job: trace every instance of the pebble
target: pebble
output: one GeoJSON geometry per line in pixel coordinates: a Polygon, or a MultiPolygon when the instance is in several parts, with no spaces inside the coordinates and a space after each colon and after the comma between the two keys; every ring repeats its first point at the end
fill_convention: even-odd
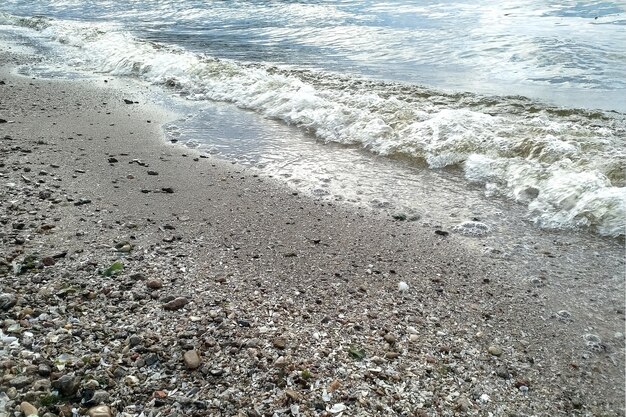
{"type": "Polygon", "coordinates": [[[279,349],[285,349],[286,347],[286,341],[284,338],[280,337],[277,337],[272,340],[272,342],[273,346],[279,349]]]}
{"type": "Polygon", "coordinates": [[[20,405],[20,409],[25,416],[37,416],[38,412],[37,408],[28,402],[22,402],[20,405]]]}
{"type": "Polygon", "coordinates": [[[128,386],[137,386],[139,383],[139,378],[133,375],[127,375],[124,379],[124,383],[128,386]]]}
{"type": "Polygon", "coordinates": [[[171,311],[178,310],[185,306],[188,302],[187,298],[185,297],[178,297],[174,299],[164,304],[163,305],[163,309],[171,311]]]}
{"type": "Polygon", "coordinates": [[[53,385],[56,389],[57,388],[60,394],[65,397],[73,397],[78,390],[79,386],[79,379],[73,375],[64,375],[54,382],[53,385]]]}
{"type": "Polygon", "coordinates": [[[51,371],[50,367],[46,364],[40,364],[38,367],[38,371],[37,371],[40,376],[49,376],[51,372],[51,371]]]}
{"type": "Polygon", "coordinates": [[[31,382],[31,378],[25,375],[20,375],[10,380],[9,385],[12,387],[18,388],[22,388],[30,384],[31,382]]]}
{"type": "Polygon", "coordinates": [[[394,359],[398,358],[400,355],[400,353],[396,352],[388,351],[390,352],[386,352],[385,357],[387,359],[393,360],[394,359]]]}
{"type": "Polygon", "coordinates": [[[288,390],[285,391],[285,393],[288,398],[289,399],[293,401],[299,401],[303,398],[302,397],[297,391],[288,389],[288,390]]]}
{"type": "Polygon", "coordinates": [[[502,348],[496,345],[492,345],[488,348],[488,352],[492,355],[498,357],[502,355],[503,353],[503,352],[502,348]]]}
{"type": "Polygon", "coordinates": [[[384,337],[384,339],[387,343],[392,344],[392,345],[396,343],[397,339],[396,336],[390,333],[387,333],[384,337]]]}
{"type": "Polygon", "coordinates": [[[139,345],[143,342],[143,338],[139,335],[134,334],[129,337],[129,343],[131,347],[133,347],[139,345]]]}
{"type": "Polygon", "coordinates": [[[3,293],[1,294],[0,295],[0,310],[6,311],[13,307],[17,302],[17,298],[14,294],[8,293],[3,293]]]}
{"type": "Polygon", "coordinates": [[[195,350],[190,350],[186,352],[185,353],[183,357],[185,365],[187,368],[193,370],[199,368],[201,364],[201,357],[199,353],[195,350]]]}
{"type": "Polygon", "coordinates": [[[146,286],[151,289],[159,289],[163,287],[163,284],[161,280],[157,279],[151,279],[146,282],[146,286]]]}
{"type": "Polygon", "coordinates": [[[465,397],[461,396],[456,402],[456,409],[459,411],[463,412],[467,412],[471,409],[471,405],[472,405],[469,399],[465,397]]]}
{"type": "Polygon", "coordinates": [[[88,416],[91,417],[112,417],[112,415],[111,411],[109,407],[104,405],[99,405],[101,406],[96,406],[89,409],[88,412],[88,416]]]}

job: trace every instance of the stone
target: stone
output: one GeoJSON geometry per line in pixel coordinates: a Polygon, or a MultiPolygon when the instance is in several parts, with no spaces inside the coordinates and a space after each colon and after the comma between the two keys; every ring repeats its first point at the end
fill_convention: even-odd
{"type": "Polygon", "coordinates": [[[51,383],[49,379],[42,379],[35,381],[32,386],[34,391],[47,391],[51,388],[51,383]]]}
{"type": "Polygon", "coordinates": [[[284,391],[288,399],[292,401],[299,401],[302,399],[301,395],[297,391],[288,389],[284,391]]]}
{"type": "Polygon", "coordinates": [[[109,407],[104,405],[101,405],[90,408],[87,413],[89,417],[112,417],[112,415],[111,411],[109,407]]]}
{"type": "Polygon", "coordinates": [[[20,409],[25,416],[38,416],[38,412],[37,408],[28,402],[22,402],[20,405],[20,409]]]}
{"type": "Polygon", "coordinates": [[[45,376],[43,377],[49,376],[51,372],[51,368],[46,364],[40,364],[38,367],[38,371],[37,371],[40,376],[45,376]]]}
{"type": "Polygon", "coordinates": [[[174,299],[164,304],[163,305],[163,309],[171,311],[178,310],[185,306],[188,302],[187,298],[185,297],[178,297],[174,299]]]}
{"type": "Polygon", "coordinates": [[[463,412],[468,412],[471,408],[471,403],[469,399],[465,397],[461,396],[456,402],[456,407],[455,405],[456,410],[463,412]]]}
{"type": "Polygon", "coordinates": [[[286,341],[284,338],[280,337],[277,337],[272,340],[272,342],[273,346],[279,349],[285,349],[286,347],[286,341]]]}
{"type": "Polygon", "coordinates": [[[503,353],[503,352],[502,348],[496,345],[492,345],[488,348],[488,352],[492,355],[498,357],[502,355],[503,353]]]}
{"type": "Polygon", "coordinates": [[[144,359],[146,365],[149,366],[153,365],[159,361],[159,356],[155,353],[150,353],[152,354],[148,354],[144,359]]]}
{"type": "Polygon", "coordinates": [[[73,397],[79,389],[79,385],[80,379],[71,374],[69,375],[65,375],[61,377],[57,380],[52,383],[53,387],[57,388],[62,397],[73,397]]]}
{"type": "Polygon", "coordinates": [[[201,357],[199,353],[195,350],[190,350],[186,352],[185,353],[183,357],[184,361],[184,362],[187,368],[192,370],[196,369],[200,367],[201,361],[201,357]]]}
{"type": "Polygon", "coordinates": [[[127,375],[124,379],[125,384],[128,386],[137,386],[139,383],[140,382],[138,377],[131,375],[127,375]]]}
{"type": "Polygon", "coordinates": [[[139,335],[134,334],[129,337],[129,345],[132,347],[140,345],[143,341],[143,338],[139,335]]]}
{"type": "Polygon", "coordinates": [[[23,375],[19,375],[9,381],[9,385],[12,387],[17,388],[17,389],[22,388],[30,384],[31,382],[31,378],[27,376],[23,375]]]}
{"type": "Polygon", "coordinates": [[[159,289],[163,287],[163,284],[161,280],[157,279],[151,279],[146,282],[146,286],[151,289],[159,289]]]}
{"type": "Polygon", "coordinates": [[[385,341],[390,344],[395,344],[397,340],[397,338],[392,334],[391,333],[387,333],[384,337],[385,341]]]}
{"type": "Polygon", "coordinates": [[[386,352],[385,357],[387,359],[392,360],[397,359],[400,355],[400,353],[398,352],[388,351],[390,352],[386,352]]]}
{"type": "Polygon", "coordinates": [[[14,294],[8,293],[3,293],[1,294],[0,295],[0,310],[6,311],[13,307],[17,302],[17,298],[14,294]]]}

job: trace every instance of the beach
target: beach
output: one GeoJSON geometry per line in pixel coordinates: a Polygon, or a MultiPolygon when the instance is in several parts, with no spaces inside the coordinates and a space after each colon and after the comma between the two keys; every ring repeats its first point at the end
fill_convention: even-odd
{"type": "Polygon", "coordinates": [[[314,199],[241,166],[166,141],[161,126],[177,116],[149,101],[150,95],[106,77],[87,81],[36,79],[15,75],[14,68],[28,58],[3,49],[0,56],[0,140],[1,206],[0,321],[2,331],[0,415],[13,415],[32,404],[41,416],[96,415],[100,416],[339,415],[353,416],[554,415],[620,416],[624,414],[624,303],[620,264],[603,271],[600,260],[583,272],[588,282],[562,277],[573,292],[601,279],[616,289],[589,309],[587,304],[567,310],[555,310],[560,287],[551,288],[551,260],[559,250],[544,251],[545,271],[529,281],[522,267],[503,257],[487,257],[449,231],[400,220],[372,211],[314,199]]]}

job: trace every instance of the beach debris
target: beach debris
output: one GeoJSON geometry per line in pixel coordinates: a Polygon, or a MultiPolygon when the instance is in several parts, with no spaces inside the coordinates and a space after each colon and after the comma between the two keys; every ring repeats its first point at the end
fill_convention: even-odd
{"type": "Polygon", "coordinates": [[[442,236],[444,236],[444,237],[449,235],[449,232],[442,230],[435,230],[435,234],[442,236]]]}
{"type": "Polygon", "coordinates": [[[109,277],[114,275],[121,271],[123,268],[123,263],[119,261],[117,261],[112,264],[105,270],[102,273],[103,276],[109,277]]]}
{"type": "Polygon", "coordinates": [[[361,347],[351,346],[348,350],[348,352],[349,356],[356,360],[360,361],[363,360],[366,356],[366,354],[365,350],[361,347]]]}
{"type": "Polygon", "coordinates": [[[404,281],[400,281],[398,284],[398,290],[403,293],[407,292],[409,289],[409,285],[404,281]]]}
{"type": "Polygon", "coordinates": [[[127,99],[123,99],[124,103],[127,104],[138,104],[138,102],[131,100],[127,99]]]}
{"type": "Polygon", "coordinates": [[[161,190],[163,193],[167,193],[169,194],[174,193],[174,192],[173,188],[169,187],[162,187],[161,190]]]}
{"type": "Polygon", "coordinates": [[[342,403],[337,403],[332,406],[332,407],[327,409],[327,411],[333,414],[336,414],[341,413],[347,409],[347,407],[342,403]]]}

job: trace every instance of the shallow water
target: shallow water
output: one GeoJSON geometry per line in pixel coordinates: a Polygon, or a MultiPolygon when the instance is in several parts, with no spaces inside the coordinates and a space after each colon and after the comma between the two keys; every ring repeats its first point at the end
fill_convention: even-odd
{"type": "MultiPolygon", "coordinates": [[[[570,229],[614,237],[623,236],[626,216],[626,115],[626,64],[626,23],[623,6],[611,2],[565,5],[510,1],[494,6],[483,1],[459,2],[416,1],[388,2],[184,2],[157,0],[144,2],[22,1],[8,0],[0,7],[0,23],[8,36],[37,48],[46,59],[21,71],[46,76],[104,74],[134,78],[165,87],[164,93],[186,99],[195,114],[170,129],[184,143],[251,164],[316,196],[420,215],[451,201],[465,202],[466,207],[503,206],[496,210],[547,229],[570,229]],[[252,115],[216,103],[229,103],[260,116],[251,121],[252,115]],[[216,122],[229,128],[215,129],[216,122]]],[[[470,219],[472,209],[458,209],[470,219]]]]}

